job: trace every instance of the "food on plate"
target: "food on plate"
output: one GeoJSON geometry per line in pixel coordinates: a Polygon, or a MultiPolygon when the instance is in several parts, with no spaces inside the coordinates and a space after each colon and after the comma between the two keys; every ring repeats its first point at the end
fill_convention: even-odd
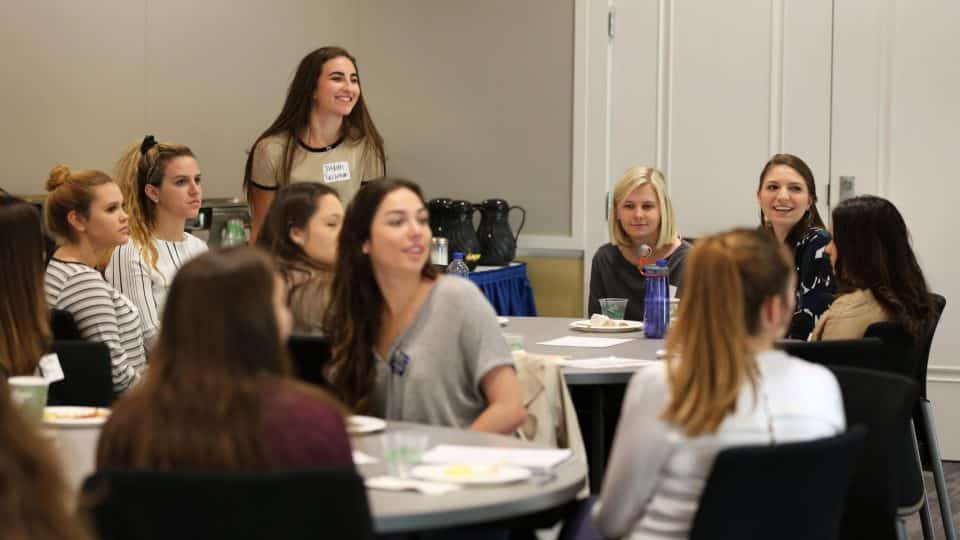
{"type": "Polygon", "coordinates": [[[110,415],[110,410],[105,408],[66,408],[62,409],[46,409],[44,412],[44,420],[78,420],[98,418],[104,418],[110,415]]]}
{"type": "Polygon", "coordinates": [[[629,325],[624,320],[614,320],[605,315],[599,314],[593,314],[589,322],[591,327],[625,327],[629,325]]]}
{"type": "Polygon", "coordinates": [[[499,465],[495,465],[486,467],[477,467],[466,464],[454,464],[446,467],[443,472],[444,476],[453,479],[468,479],[473,478],[479,475],[495,475],[499,469],[499,465]]]}

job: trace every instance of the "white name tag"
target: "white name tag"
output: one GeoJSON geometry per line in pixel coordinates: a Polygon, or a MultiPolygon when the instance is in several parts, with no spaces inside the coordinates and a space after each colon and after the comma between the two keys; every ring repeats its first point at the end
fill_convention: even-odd
{"type": "Polygon", "coordinates": [[[39,365],[42,377],[50,384],[63,380],[64,376],[57,354],[51,353],[40,358],[39,365]]]}
{"type": "Polygon", "coordinates": [[[346,181],[351,179],[349,162],[345,161],[340,161],[323,164],[323,179],[325,183],[332,183],[346,181]]]}

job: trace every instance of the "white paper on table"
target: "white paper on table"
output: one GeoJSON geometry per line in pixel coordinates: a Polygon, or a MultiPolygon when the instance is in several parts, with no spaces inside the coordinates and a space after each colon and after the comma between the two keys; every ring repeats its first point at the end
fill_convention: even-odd
{"type": "Polygon", "coordinates": [[[633,338],[616,338],[594,337],[565,336],[563,337],[537,343],[540,345],[574,347],[597,348],[603,348],[622,344],[633,340],[633,338]]]}
{"type": "Polygon", "coordinates": [[[554,467],[572,457],[573,451],[566,449],[514,448],[492,447],[481,447],[450,445],[439,445],[422,455],[422,462],[430,464],[458,464],[467,463],[473,465],[488,465],[507,464],[537,470],[546,470],[554,467]]]}
{"type": "Polygon", "coordinates": [[[356,450],[355,449],[352,453],[353,460],[356,465],[373,464],[378,462],[377,459],[363,452],[356,450]]]}
{"type": "Polygon", "coordinates": [[[623,368],[642,367],[658,362],[654,360],[625,358],[610,356],[611,357],[592,358],[564,359],[557,362],[564,367],[571,367],[585,369],[600,369],[623,368]]]}

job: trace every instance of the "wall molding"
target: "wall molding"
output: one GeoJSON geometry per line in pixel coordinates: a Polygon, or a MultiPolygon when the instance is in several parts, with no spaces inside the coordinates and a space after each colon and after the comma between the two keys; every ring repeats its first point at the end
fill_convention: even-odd
{"type": "Polygon", "coordinates": [[[784,61],[784,36],[785,32],[784,9],[784,0],[771,0],[770,41],[770,90],[768,154],[772,155],[780,153],[782,149],[783,131],[783,83],[784,61]]]}
{"type": "MultiPolygon", "coordinates": [[[[670,169],[672,126],[672,104],[671,96],[673,84],[674,12],[672,0],[659,0],[658,13],[657,85],[655,156],[656,162],[655,166],[665,174],[666,178],[671,178],[670,169]]],[[[668,181],[667,187],[669,193],[672,183],[668,181]]]]}
{"type": "Polygon", "coordinates": [[[960,367],[945,365],[936,365],[928,365],[928,372],[927,376],[928,382],[951,383],[960,383],[960,367]]]}
{"type": "Polygon", "coordinates": [[[876,158],[877,189],[878,195],[890,198],[890,186],[891,126],[893,92],[892,85],[893,60],[896,6],[896,0],[887,0],[884,4],[884,10],[881,16],[881,30],[878,34],[878,80],[879,98],[877,102],[877,125],[876,158]]]}

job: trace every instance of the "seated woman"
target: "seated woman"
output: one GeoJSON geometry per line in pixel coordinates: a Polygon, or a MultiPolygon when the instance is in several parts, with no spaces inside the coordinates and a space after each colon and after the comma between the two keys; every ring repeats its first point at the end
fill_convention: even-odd
{"type": "Polygon", "coordinates": [[[113,251],[106,268],[105,279],[134,302],[140,311],[145,342],[149,349],[158,332],[167,290],[179,268],[189,260],[207,250],[207,246],[202,240],[184,231],[185,220],[198,217],[202,197],[200,169],[192,151],[186,146],[169,143],[157,143],[152,136],[147,136],[142,143],[131,146],[117,164],[115,174],[130,213],[130,240],[113,251]]]}
{"type": "Polygon", "coordinates": [[[273,254],[277,268],[288,286],[288,304],[293,314],[295,334],[322,333],[322,321],[329,299],[329,290],[337,248],[337,236],[342,225],[344,209],[335,190],[323,184],[312,182],[289,184],[278,191],[268,211],[256,245],[273,254]]]}
{"type": "Polygon", "coordinates": [[[9,539],[54,540],[92,540],[93,536],[82,525],[73,513],[69,502],[75,494],[71,493],[62,473],[59,459],[50,443],[49,437],[42,434],[22,416],[14,405],[5,379],[0,377],[0,480],[0,538],[9,539]]]}
{"type": "Polygon", "coordinates": [[[787,252],[773,236],[758,230],[738,230],[698,240],[690,253],[679,316],[667,337],[667,360],[637,372],[630,381],[599,500],[592,510],[595,524],[606,537],[687,538],[697,509],[697,503],[718,451],[733,445],[785,443],[831,436],[845,429],[843,402],[837,381],[826,368],[798,360],[772,348],[775,340],[781,336],[792,320],[794,277],[787,252]]]}
{"type": "Polygon", "coordinates": [[[339,240],[340,249],[336,263],[331,298],[323,327],[334,349],[330,380],[347,405],[357,412],[398,420],[510,434],[524,421],[526,415],[510,351],[502,335],[493,308],[475,285],[459,277],[437,276],[430,262],[431,232],[421,190],[414,182],[389,178],[363,185],[348,208],[339,240]]]}
{"type": "Polygon", "coordinates": [[[20,199],[0,194],[0,258],[3,262],[3,270],[0,274],[0,378],[38,374],[38,362],[47,351],[51,340],[50,314],[45,301],[44,282],[44,241],[39,214],[34,206],[20,199]]]}
{"type": "Polygon", "coordinates": [[[864,336],[867,327],[876,322],[896,321],[915,337],[928,336],[934,329],[937,316],[924,276],[911,247],[908,230],[901,215],[894,205],[885,199],[873,196],[859,196],[842,202],[834,209],[832,222],[833,242],[826,248],[830,255],[839,288],[838,295],[831,306],[820,319],[811,336],[811,340],[844,339],[858,339],[864,336]]]}
{"type": "Polygon", "coordinates": [[[350,445],[340,408],[320,390],[294,381],[283,344],[290,332],[291,317],[285,302],[285,288],[266,254],[247,247],[208,252],[184,265],[172,283],[157,345],[152,352],[151,370],[143,383],[117,403],[99,438],[97,467],[222,471],[272,470],[327,465],[352,465],[350,445]]]}
{"type": "Polygon", "coordinates": [[[819,318],[832,302],[835,286],[830,264],[824,249],[830,242],[830,235],[826,230],[816,207],[817,197],[813,173],[803,160],[791,154],[776,154],[768,161],[761,172],[757,193],[760,210],[761,227],[767,230],[794,252],[796,278],[796,304],[792,320],[786,338],[807,340],[819,318]]]}
{"type": "Polygon", "coordinates": [[[84,340],[104,342],[110,350],[114,392],[123,392],[138,380],[146,365],[140,314],[132,302],[109,284],[95,267],[111,250],[129,240],[128,219],[123,207],[123,199],[120,189],[105,173],[93,170],[72,172],[65,165],[58,165],[51,171],[46,187],[48,194],[44,207],[46,230],[56,239],[58,247],[47,265],[44,283],[47,305],[70,312],[84,340]]]}
{"type": "Polygon", "coordinates": [[[643,167],[632,167],[623,174],[614,187],[609,224],[611,242],[600,247],[593,257],[590,281],[588,308],[589,314],[602,313],[599,303],[600,298],[628,298],[625,316],[628,320],[644,320],[645,277],[640,273],[640,266],[665,258],[668,263],[670,284],[679,287],[689,243],[682,241],[676,228],[673,211],[662,172],[656,169],[643,167]]]}

